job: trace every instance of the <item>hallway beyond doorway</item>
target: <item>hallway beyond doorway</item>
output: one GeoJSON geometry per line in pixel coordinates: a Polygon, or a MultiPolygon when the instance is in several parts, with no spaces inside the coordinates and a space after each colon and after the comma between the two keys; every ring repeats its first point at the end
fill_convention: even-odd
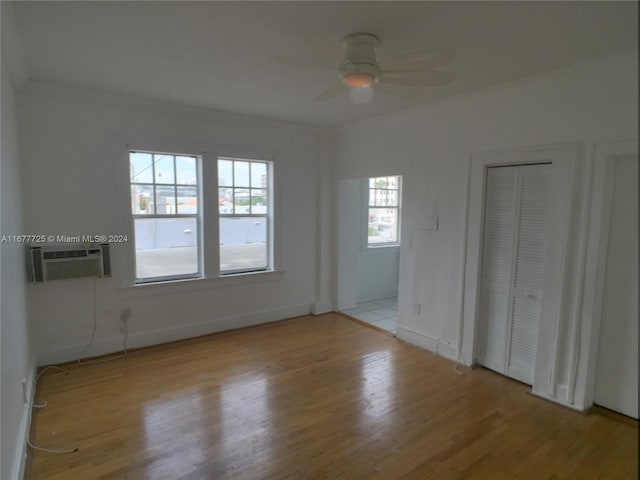
{"type": "Polygon", "coordinates": [[[346,309],[341,312],[367,323],[395,334],[397,329],[397,297],[389,297],[381,299],[366,302],[358,303],[355,308],[346,309]]]}

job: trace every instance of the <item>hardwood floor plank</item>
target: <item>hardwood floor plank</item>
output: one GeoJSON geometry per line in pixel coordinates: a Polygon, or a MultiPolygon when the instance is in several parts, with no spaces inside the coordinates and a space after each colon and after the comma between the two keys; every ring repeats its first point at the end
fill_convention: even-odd
{"type": "Polygon", "coordinates": [[[48,407],[34,412],[31,441],[46,448],[80,448],[73,454],[29,453],[28,478],[33,479],[266,479],[493,479],[510,478],[555,479],[638,478],[637,423],[594,412],[585,416],[529,395],[526,386],[484,369],[464,369],[460,376],[452,362],[335,314],[305,317],[133,351],[123,359],[92,365],[68,364],[69,376],[51,369],[39,378],[37,402],[48,401],[48,407]]]}

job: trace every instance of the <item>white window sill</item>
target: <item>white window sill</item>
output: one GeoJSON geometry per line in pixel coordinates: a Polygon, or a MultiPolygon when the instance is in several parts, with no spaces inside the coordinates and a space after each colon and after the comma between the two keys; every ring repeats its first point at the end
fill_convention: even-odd
{"type": "Polygon", "coordinates": [[[389,248],[396,248],[400,247],[400,243],[390,243],[386,244],[375,244],[367,245],[366,248],[368,250],[382,249],[389,248]]]}
{"type": "Polygon", "coordinates": [[[280,280],[284,276],[285,270],[278,270],[276,271],[267,271],[243,273],[207,278],[196,278],[168,281],[138,284],[120,288],[119,292],[122,298],[127,298],[161,295],[206,289],[224,287],[239,286],[270,281],[280,280]]]}

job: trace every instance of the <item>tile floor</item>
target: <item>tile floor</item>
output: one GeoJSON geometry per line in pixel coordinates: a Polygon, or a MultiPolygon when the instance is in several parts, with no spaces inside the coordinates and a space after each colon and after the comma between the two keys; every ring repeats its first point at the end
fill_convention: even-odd
{"type": "Polygon", "coordinates": [[[346,314],[395,334],[397,326],[397,297],[391,297],[378,300],[360,303],[354,308],[343,310],[341,311],[346,314]]]}

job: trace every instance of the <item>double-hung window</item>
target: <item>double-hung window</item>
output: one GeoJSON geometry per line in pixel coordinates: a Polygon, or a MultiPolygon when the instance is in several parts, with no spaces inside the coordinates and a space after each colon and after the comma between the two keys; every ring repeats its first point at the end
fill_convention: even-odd
{"type": "Polygon", "coordinates": [[[194,156],[144,152],[130,152],[131,208],[134,220],[136,282],[142,282],[195,277],[200,276],[199,191],[198,158],[194,156]]]}
{"type": "Polygon", "coordinates": [[[401,180],[401,176],[391,176],[387,177],[377,177],[369,178],[368,193],[367,244],[369,247],[396,245],[399,243],[399,226],[400,212],[401,180]]]}
{"type": "Polygon", "coordinates": [[[269,269],[270,263],[270,227],[269,223],[270,209],[269,193],[270,189],[269,162],[222,157],[218,161],[219,217],[220,273],[225,274],[241,272],[262,271],[269,269]]]}
{"type": "Polygon", "coordinates": [[[267,161],[224,157],[208,160],[198,156],[166,153],[131,151],[129,157],[131,201],[135,243],[135,283],[145,283],[273,270],[272,237],[272,163],[267,161]],[[218,228],[205,228],[205,222],[217,222],[218,228]],[[217,266],[214,257],[219,259],[217,266]]]}

